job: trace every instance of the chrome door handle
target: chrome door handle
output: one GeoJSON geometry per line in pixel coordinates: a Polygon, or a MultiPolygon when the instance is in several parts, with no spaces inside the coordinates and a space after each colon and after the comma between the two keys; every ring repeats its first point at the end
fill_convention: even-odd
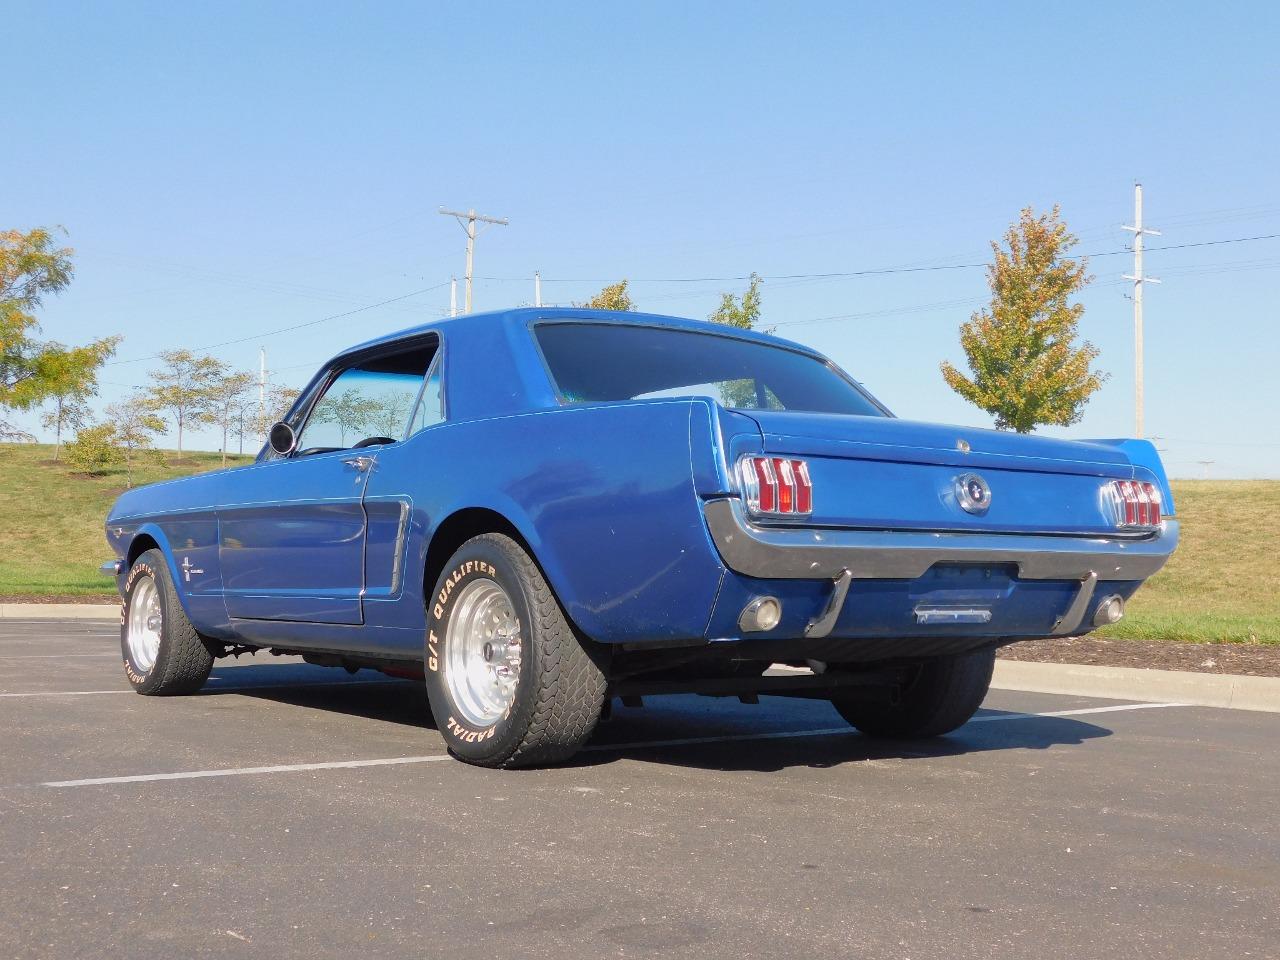
{"type": "Polygon", "coordinates": [[[364,472],[370,469],[374,463],[374,458],[365,456],[357,456],[345,459],[344,458],[343,463],[352,467],[358,471],[364,472]]]}

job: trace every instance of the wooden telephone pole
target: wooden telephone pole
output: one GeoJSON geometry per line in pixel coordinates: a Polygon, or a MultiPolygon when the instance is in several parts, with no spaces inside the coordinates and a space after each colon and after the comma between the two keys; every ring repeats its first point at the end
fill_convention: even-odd
{"type": "Polygon", "coordinates": [[[493,225],[508,225],[509,221],[505,218],[496,218],[478,214],[473,208],[466,212],[447,210],[441,206],[438,213],[455,217],[467,235],[464,304],[464,313],[472,312],[473,296],[473,266],[475,241],[477,234],[476,222],[493,225]]]}

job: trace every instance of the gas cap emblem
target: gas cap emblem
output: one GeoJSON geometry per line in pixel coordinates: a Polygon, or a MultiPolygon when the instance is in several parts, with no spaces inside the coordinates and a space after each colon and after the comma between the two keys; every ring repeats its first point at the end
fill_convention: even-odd
{"type": "Polygon", "coordinates": [[[976,515],[983,515],[988,511],[991,498],[991,491],[986,481],[979,475],[972,473],[965,473],[956,478],[955,485],[957,499],[960,505],[966,512],[976,515]]]}

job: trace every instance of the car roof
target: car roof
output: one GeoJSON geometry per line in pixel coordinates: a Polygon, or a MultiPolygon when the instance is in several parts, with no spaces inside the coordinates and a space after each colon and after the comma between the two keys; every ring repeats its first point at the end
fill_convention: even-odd
{"type": "Polygon", "coordinates": [[[820,357],[818,352],[807,346],[765,333],[699,320],[627,311],[613,311],[583,308],[549,307],[523,307],[449,317],[386,334],[351,347],[336,355],[330,363],[347,356],[435,331],[446,337],[450,329],[466,329],[527,326],[535,322],[600,322],[654,326],[731,337],[784,347],[820,357]]]}

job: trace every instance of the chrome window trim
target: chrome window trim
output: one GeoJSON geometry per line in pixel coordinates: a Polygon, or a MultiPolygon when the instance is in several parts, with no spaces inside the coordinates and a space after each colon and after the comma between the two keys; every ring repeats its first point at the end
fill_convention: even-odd
{"type": "Polygon", "coordinates": [[[419,433],[444,424],[448,422],[447,388],[444,373],[444,345],[441,341],[424,376],[400,441],[406,441],[419,433]],[[425,425],[417,432],[412,429],[419,409],[424,399],[427,387],[438,369],[440,376],[440,419],[433,423],[425,425]]]}
{"type": "MultiPolygon", "coordinates": [[[[410,352],[434,343],[435,349],[423,379],[424,386],[433,367],[444,352],[445,339],[438,330],[430,330],[388,343],[353,352],[341,354],[326,363],[303,390],[291,408],[282,419],[294,429],[300,440],[316,403],[343,372],[369,360],[410,352]]],[[[283,456],[277,454],[266,443],[258,463],[297,459],[297,450],[283,456]]],[[[444,384],[442,375],[442,392],[444,384]]]]}

